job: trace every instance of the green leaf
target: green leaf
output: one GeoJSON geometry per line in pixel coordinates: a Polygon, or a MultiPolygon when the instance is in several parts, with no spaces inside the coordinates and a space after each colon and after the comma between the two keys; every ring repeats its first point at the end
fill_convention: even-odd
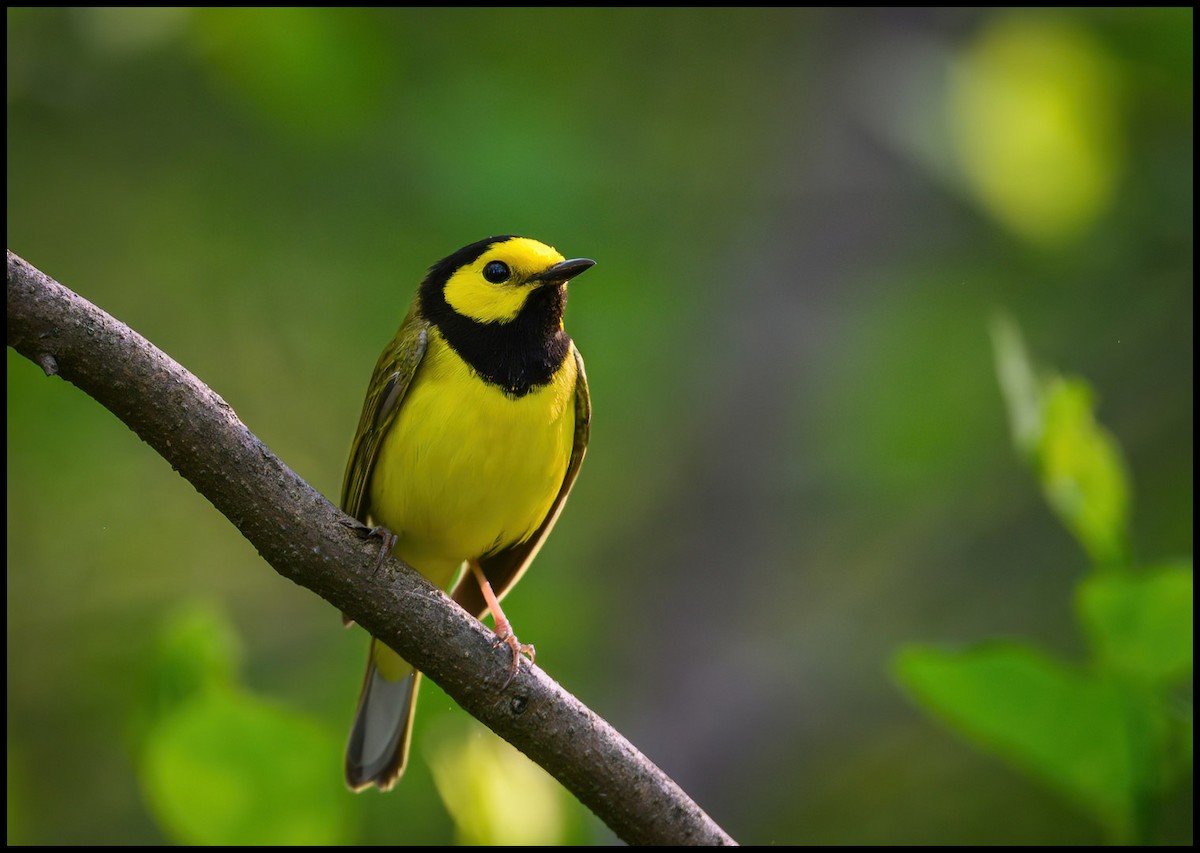
{"type": "Polygon", "coordinates": [[[1116,574],[1094,575],[1079,585],[1077,602],[1081,620],[1097,658],[1102,664],[1121,674],[1151,683],[1166,683],[1186,678],[1191,674],[1193,662],[1193,576],[1191,560],[1136,575],[1116,574]]]}
{"type": "Polygon", "coordinates": [[[1046,782],[1097,817],[1117,841],[1140,837],[1145,824],[1146,803],[1160,789],[1162,760],[1167,737],[1166,722],[1157,703],[1113,680],[1099,678],[1066,666],[1027,646],[996,643],[961,651],[947,651],[913,645],[901,651],[895,663],[896,676],[920,703],[972,742],[1046,782]]]}
{"type": "Polygon", "coordinates": [[[1058,378],[1050,381],[1044,391],[1044,427],[1037,453],[1039,472],[1047,499],[1067,527],[1083,545],[1095,565],[1109,568],[1128,566],[1127,524],[1130,500],[1128,482],[1119,448],[1110,434],[1094,420],[1093,394],[1089,386],[1080,380],[1058,378]]]}
{"type": "Polygon", "coordinates": [[[307,718],[268,705],[250,696],[231,689],[213,689],[182,704],[150,730],[143,754],[140,781],[149,806],[168,835],[179,843],[203,845],[301,845],[347,843],[347,795],[340,781],[340,741],[307,718]]]}

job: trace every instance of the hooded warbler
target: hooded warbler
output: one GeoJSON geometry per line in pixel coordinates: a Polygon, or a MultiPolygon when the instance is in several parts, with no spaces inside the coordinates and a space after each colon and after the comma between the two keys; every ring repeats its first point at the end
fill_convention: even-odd
{"type": "MultiPolygon", "coordinates": [[[[498,639],[512,647],[514,674],[522,652],[532,656],[532,647],[519,644],[497,603],[526,570],[558,517],[582,463],[589,435],[590,401],[582,357],[563,327],[567,282],[594,265],[592,259],[565,259],[556,250],[534,239],[505,235],[473,242],[430,267],[395,337],[383,351],[371,377],[344,478],[341,508],[364,524],[386,530],[393,553],[445,590],[454,582],[452,597],[476,619],[491,611],[498,639]]],[[[386,791],[398,780],[405,767],[420,673],[382,643],[372,637],[366,671],[344,763],[347,785],[358,791],[373,784],[386,791]]]]}

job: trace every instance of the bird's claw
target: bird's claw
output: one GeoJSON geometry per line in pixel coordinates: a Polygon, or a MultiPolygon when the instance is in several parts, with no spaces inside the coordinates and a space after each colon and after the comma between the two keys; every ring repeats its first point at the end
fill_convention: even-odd
{"type": "Polygon", "coordinates": [[[508,677],[500,689],[503,690],[512,682],[519,670],[522,656],[528,657],[531,664],[535,661],[536,654],[533,644],[521,644],[515,635],[510,632],[497,637],[495,645],[498,646],[502,644],[508,645],[512,652],[512,662],[508,677]]]}
{"type": "Polygon", "coordinates": [[[380,570],[386,557],[390,555],[399,537],[383,526],[370,527],[356,522],[342,521],[343,525],[348,527],[360,538],[365,540],[375,538],[381,539],[382,543],[375,567],[376,573],[380,570]]]}

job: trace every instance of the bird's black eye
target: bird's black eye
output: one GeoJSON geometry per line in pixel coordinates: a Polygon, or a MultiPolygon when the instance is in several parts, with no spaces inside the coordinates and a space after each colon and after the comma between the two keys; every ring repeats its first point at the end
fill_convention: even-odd
{"type": "Polygon", "coordinates": [[[495,284],[501,283],[509,279],[511,274],[508,265],[500,261],[492,261],[485,265],[482,272],[484,278],[489,282],[495,284]]]}

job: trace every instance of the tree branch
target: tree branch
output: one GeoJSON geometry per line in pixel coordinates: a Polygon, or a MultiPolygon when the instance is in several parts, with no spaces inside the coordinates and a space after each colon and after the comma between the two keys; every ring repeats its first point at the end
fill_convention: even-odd
{"type": "Polygon", "coordinates": [[[674,783],[613,728],[533,665],[523,665],[513,682],[502,688],[512,660],[508,646],[494,646],[494,635],[411,568],[390,556],[378,571],[378,542],[365,542],[349,529],[355,523],[293,472],[251,433],[224,400],[145,338],[8,251],[7,343],[50,375],[61,375],[110,410],[153,448],[235,525],[279,574],[312,591],[386,643],[433,680],[461,706],[548,771],[629,844],[731,844],[736,843],[674,783]]]}

